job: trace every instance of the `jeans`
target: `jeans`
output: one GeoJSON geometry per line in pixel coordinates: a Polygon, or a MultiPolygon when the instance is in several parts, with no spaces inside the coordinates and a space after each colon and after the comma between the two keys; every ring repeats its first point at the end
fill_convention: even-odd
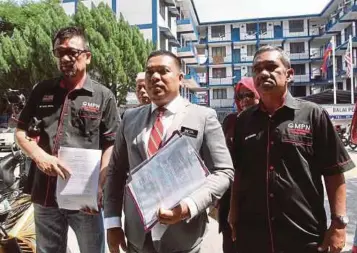
{"type": "Polygon", "coordinates": [[[104,228],[102,214],[94,215],[90,215],[77,211],[61,209],[54,207],[45,207],[34,203],[34,213],[36,236],[36,243],[37,253],[66,253],[67,245],[67,235],[69,226],[72,228],[76,235],[81,253],[105,253],[104,228]]]}

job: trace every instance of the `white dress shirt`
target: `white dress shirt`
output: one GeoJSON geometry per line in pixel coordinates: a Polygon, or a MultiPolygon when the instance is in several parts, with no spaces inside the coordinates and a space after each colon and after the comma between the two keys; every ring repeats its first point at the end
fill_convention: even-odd
{"type": "MultiPolygon", "coordinates": [[[[180,96],[178,96],[171,101],[171,102],[164,106],[166,109],[161,119],[162,121],[164,131],[163,132],[164,139],[171,137],[166,135],[168,130],[172,124],[179,109],[183,104],[183,98],[180,96]]],[[[154,125],[157,115],[157,111],[154,111],[159,107],[153,103],[151,105],[151,112],[152,112],[149,123],[144,134],[144,141],[147,153],[148,143],[153,125],[154,125]]],[[[106,229],[118,227],[122,227],[121,217],[112,217],[104,219],[104,225],[106,229]]],[[[188,222],[193,217],[195,217],[198,213],[198,209],[196,205],[192,199],[188,197],[181,201],[187,204],[190,211],[190,217],[192,217],[186,221],[188,222]]]]}

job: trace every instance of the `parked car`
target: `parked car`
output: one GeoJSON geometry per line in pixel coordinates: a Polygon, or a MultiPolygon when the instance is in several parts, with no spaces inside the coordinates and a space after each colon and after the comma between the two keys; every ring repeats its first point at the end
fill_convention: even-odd
{"type": "Polygon", "coordinates": [[[15,139],[15,128],[0,128],[0,150],[11,150],[12,146],[14,145],[15,139]]]}

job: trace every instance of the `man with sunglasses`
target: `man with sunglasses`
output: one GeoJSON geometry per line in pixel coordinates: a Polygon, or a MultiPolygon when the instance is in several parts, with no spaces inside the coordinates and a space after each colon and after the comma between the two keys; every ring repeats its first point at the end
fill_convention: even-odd
{"type": "Polygon", "coordinates": [[[40,82],[33,89],[28,102],[20,115],[16,133],[17,142],[21,148],[33,161],[29,177],[32,200],[34,204],[34,215],[36,230],[36,237],[37,253],[46,253],[51,252],[66,253],[68,225],[72,228],[76,234],[81,252],[92,253],[104,252],[104,230],[101,212],[97,213],[89,209],[77,210],[67,210],[58,208],[55,196],[57,177],[65,178],[77,168],[67,168],[57,157],[60,146],[102,150],[102,155],[98,197],[98,203],[101,203],[102,191],[106,175],[106,168],[108,164],[114,142],[115,134],[118,127],[118,117],[115,98],[110,90],[90,79],[87,73],[87,66],[91,60],[91,54],[83,30],[76,27],[67,27],[58,31],[53,40],[53,53],[57,60],[58,67],[62,75],[61,77],[40,82]],[[31,123],[35,118],[38,123],[39,133],[38,143],[28,136],[31,123]]]}
{"type": "Polygon", "coordinates": [[[243,253],[254,252],[264,252],[309,253],[326,252],[337,253],[341,251],[345,243],[348,219],[346,215],[346,186],[343,173],[353,168],[354,164],[350,158],[334,128],[326,111],[314,103],[292,97],[288,89],[289,84],[293,81],[294,73],[289,57],[280,47],[264,46],[257,51],[253,60],[253,76],[255,86],[260,96],[259,104],[251,107],[240,114],[237,119],[234,137],[234,151],[233,158],[235,169],[235,175],[231,197],[230,223],[235,233],[237,252],[243,253]],[[331,211],[331,222],[328,228],[324,204],[324,186],[322,179],[323,177],[331,211]]]}

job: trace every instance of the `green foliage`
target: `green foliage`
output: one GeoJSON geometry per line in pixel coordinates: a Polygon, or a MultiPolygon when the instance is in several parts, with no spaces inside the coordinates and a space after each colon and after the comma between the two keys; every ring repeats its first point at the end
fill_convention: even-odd
{"type": "Polygon", "coordinates": [[[90,10],[79,2],[76,14],[71,17],[67,16],[57,0],[47,0],[40,2],[25,2],[21,3],[9,0],[0,2],[0,88],[30,88],[39,81],[57,76],[58,72],[55,60],[52,54],[52,38],[57,30],[68,25],[76,25],[85,29],[92,54],[91,64],[88,69],[91,76],[109,88],[116,94],[119,104],[125,103],[125,98],[128,91],[134,88],[136,74],[144,69],[147,56],[153,49],[152,43],[145,40],[138,28],[129,25],[121,15],[118,19],[107,5],[100,3],[97,7],[90,10]]]}

